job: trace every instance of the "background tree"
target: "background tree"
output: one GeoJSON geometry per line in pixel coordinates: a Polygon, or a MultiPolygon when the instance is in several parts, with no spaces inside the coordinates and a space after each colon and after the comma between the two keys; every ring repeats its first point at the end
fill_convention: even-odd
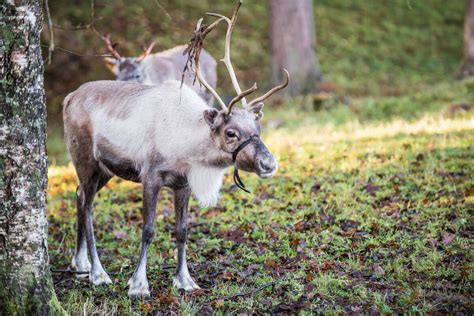
{"type": "Polygon", "coordinates": [[[0,132],[0,198],[1,202],[0,219],[0,315],[40,315],[57,314],[62,311],[56,299],[48,266],[47,239],[47,223],[45,211],[45,194],[47,183],[47,162],[45,149],[46,131],[46,109],[43,85],[43,66],[40,47],[40,35],[43,20],[42,16],[41,1],[3,1],[1,6],[0,21],[3,36],[0,40],[1,105],[0,116],[1,121],[0,132]]]}
{"type": "Polygon", "coordinates": [[[312,0],[300,0],[296,1],[278,0],[270,0],[270,25],[272,65],[272,75],[274,83],[281,82],[283,75],[281,69],[286,67],[291,75],[291,79],[289,92],[294,95],[299,93],[313,90],[318,82],[322,81],[322,77],[316,53],[316,44],[315,29],[312,0]]]}
{"type": "Polygon", "coordinates": [[[464,23],[464,57],[463,62],[459,76],[462,79],[470,76],[474,76],[474,0],[466,0],[465,16],[464,23]]]}

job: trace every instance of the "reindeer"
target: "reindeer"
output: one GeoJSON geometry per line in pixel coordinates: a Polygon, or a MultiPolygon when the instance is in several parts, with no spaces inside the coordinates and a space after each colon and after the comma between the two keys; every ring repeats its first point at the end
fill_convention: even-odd
{"type": "MultiPolygon", "coordinates": [[[[182,45],[163,51],[151,55],[155,42],[154,42],[138,57],[122,57],[117,51],[114,44],[111,43],[109,33],[104,39],[107,48],[113,57],[105,57],[104,60],[107,67],[116,77],[116,80],[123,81],[129,81],[147,85],[157,85],[168,80],[182,80],[183,70],[187,61],[187,57],[183,55],[187,45],[182,45]]],[[[217,62],[208,52],[204,50],[201,55],[203,76],[215,90],[217,82],[217,62]]],[[[192,77],[188,72],[184,77],[184,83],[191,87],[211,106],[213,102],[213,96],[192,77]]]]}
{"type": "Polygon", "coordinates": [[[189,61],[199,82],[216,98],[223,109],[212,108],[202,100],[194,90],[178,81],[169,81],[156,86],[149,86],[117,81],[99,81],[86,83],[65,98],[63,111],[66,143],[79,179],[77,194],[77,243],[71,266],[79,271],[89,271],[89,281],[96,285],[113,283],[100,262],[94,235],[92,209],[95,194],[114,176],[140,183],[143,188],[143,225],[141,250],[137,267],[128,282],[128,293],[130,297],[148,296],[150,292],[146,274],[147,253],[154,234],[154,224],[158,191],[165,186],[173,190],[176,215],[175,233],[177,242],[178,258],[176,275],[173,281],[174,286],[189,291],[200,288],[189,274],[186,256],[187,225],[186,220],[189,199],[192,192],[203,207],[216,205],[225,170],[233,165],[238,178],[237,170],[252,172],[265,179],[273,176],[277,168],[276,161],[261,139],[259,121],[262,117],[263,101],[289,84],[289,74],[285,69],[286,81],[248,103],[245,97],[257,90],[256,85],[242,92],[230,60],[230,42],[232,31],[238,16],[240,1],[231,18],[215,14],[219,19],[207,27],[201,26],[202,18],[198,23],[193,40],[188,49],[189,61]],[[202,75],[199,56],[205,36],[221,21],[225,21],[227,25],[224,62],[237,94],[227,106],[202,75]],[[243,108],[234,106],[241,100],[243,108]]]}

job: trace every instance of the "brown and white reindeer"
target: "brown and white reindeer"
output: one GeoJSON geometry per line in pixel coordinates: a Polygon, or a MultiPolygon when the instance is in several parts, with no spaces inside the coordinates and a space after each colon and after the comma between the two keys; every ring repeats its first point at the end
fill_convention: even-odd
{"type": "Polygon", "coordinates": [[[195,60],[193,67],[198,80],[220,102],[221,110],[210,107],[190,88],[177,81],[169,81],[157,86],[149,86],[117,81],[99,81],[86,83],[65,98],[63,111],[66,143],[80,182],[77,191],[77,244],[71,267],[81,271],[90,271],[89,280],[96,285],[112,283],[101,263],[96,248],[93,226],[93,202],[95,194],[114,176],[141,183],[143,188],[143,226],[141,251],[137,267],[128,282],[128,296],[133,297],[150,295],[146,273],[147,252],[154,235],[154,224],[158,192],[164,186],[173,189],[176,215],[175,231],[178,251],[177,271],[173,283],[176,287],[188,291],[199,288],[188,271],[185,245],[187,236],[186,219],[189,199],[192,192],[202,206],[214,205],[217,201],[225,170],[229,167],[255,173],[262,178],[269,178],[275,173],[277,166],[275,159],[261,140],[259,121],[262,117],[263,100],[288,85],[289,76],[285,69],[286,82],[272,89],[263,95],[249,102],[244,98],[257,89],[256,85],[245,91],[241,90],[230,60],[230,42],[232,31],[237,19],[240,1],[231,19],[214,13],[219,19],[207,27],[201,26],[202,18],[198,23],[189,51],[189,57],[195,60]],[[222,20],[227,23],[224,62],[237,94],[227,107],[201,73],[199,55],[205,35],[222,20]],[[243,109],[234,106],[242,100],[243,109]]]}
{"type": "MultiPolygon", "coordinates": [[[[169,80],[182,80],[183,70],[187,62],[187,58],[184,53],[187,45],[181,45],[167,50],[152,54],[150,54],[155,44],[154,42],[138,57],[124,57],[119,54],[110,39],[110,34],[104,38],[107,48],[113,57],[106,57],[104,60],[109,70],[116,76],[116,80],[134,82],[147,85],[157,85],[169,80]]],[[[208,83],[215,89],[217,84],[217,62],[207,51],[203,50],[201,57],[201,63],[203,76],[208,83]]],[[[184,74],[184,83],[191,87],[211,106],[214,100],[211,93],[196,81],[190,73],[184,74]]]]}

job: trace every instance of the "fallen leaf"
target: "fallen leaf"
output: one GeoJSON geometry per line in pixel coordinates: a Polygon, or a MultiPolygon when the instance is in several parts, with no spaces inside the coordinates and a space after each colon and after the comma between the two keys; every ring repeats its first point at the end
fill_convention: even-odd
{"type": "Polygon", "coordinates": [[[264,263],[266,264],[264,264],[266,268],[276,268],[278,265],[277,261],[273,259],[269,259],[264,263]]]}
{"type": "Polygon", "coordinates": [[[224,305],[224,301],[221,299],[214,301],[211,303],[212,307],[217,308],[219,308],[223,306],[224,305]]]}
{"type": "Polygon", "coordinates": [[[315,194],[319,192],[321,188],[321,183],[318,181],[311,187],[310,192],[313,194],[315,194]]]}
{"type": "Polygon", "coordinates": [[[122,240],[128,237],[128,234],[126,232],[122,231],[116,231],[115,233],[114,231],[114,235],[116,239],[122,240]]]}
{"type": "Polygon", "coordinates": [[[211,306],[204,306],[198,311],[197,315],[200,316],[210,316],[216,314],[211,306]]]}
{"type": "Polygon", "coordinates": [[[474,186],[473,186],[467,190],[465,194],[465,195],[469,197],[470,196],[474,196],[474,186]]]}
{"type": "Polygon", "coordinates": [[[442,234],[443,243],[446,245],[450,244],[455,238],[456,236],[455,234],[447,232],[446,232],[442,234]]]}
{"type": "Polygon", "coordinates": [[[325,261],[320,268],[321,268],[322,271],[326,271],[331,270],[335,267],[336,263],[333,261],[325,261]]]}
{"type": "Polygon", "coordinates": [[[373,196],[379,189],[379,187],[373,184],[372,181],[369,180],[366,185],[365,188],[365,190],[368,194],[373,196]]]}
{"type": "Polygon", "coordinates": [[[374,273],[378,275],[383,276],[385,275],[385,272],[383,268],[379,265],[374,265],[373,268],[374,273]]]}
{"type": "Polygon", "coordinates": [[[433,238],[429,240],[429,242],[432,247],[437,247],[439,244],[438,240],[437,240],[433,238]]]}

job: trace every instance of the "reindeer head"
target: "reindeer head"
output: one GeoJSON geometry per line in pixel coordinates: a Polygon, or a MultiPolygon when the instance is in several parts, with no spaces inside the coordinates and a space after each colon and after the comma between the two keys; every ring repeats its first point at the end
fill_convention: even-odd
{"type": "Polygon", "coordinates": [[[116,48],[117,44],[112,44],[110,40],[110,33],[104,38],[107,48],[113,57],[105,57],[104,60],[107,67],[117,78],[116,79],[120,81],[130,81],[139,83],[143,83],[142,68],[142,62],[151,52],[156,42],[152,42],[148,48],[138,57],[123,57],[117,52],[116,48]]]}
{"type": "Polygon", "coordinates": [[[273,88],[261,96],[247,103],[246,97],[257,90],[256,82],[250,89],[242,91],[236,77],[230,58],[230,39],[236,22],[241,1],[238,2],[231,19],[220,14],[206,13],[219,19],[208,26],[202,26],[202,19],[198,20],[194,36],[186,51],[188,55],[188,62],[185,71],[194,64],[195,75],[201,84],[207,88],[221,106],[221,110],[211,108],[204,111],[204,119],[211,129],[211,137],[220,150],[232,156],[235,168],[234,179],[237,185],[245,191],[245,187],[239,177],[237,170],[241,169],[248,172],[253,172],[262,178],[269,178],[274,174],[277,168],[276,160],[264,144],[260,138],[260,121],[263,117],[263,101],[278,91],[286,87],[289,82],[289,73],[285,70],[286,79],[284,83],[273,88]],[[226,105],[214,89],[202,78],[200,67],[200,54],[205,36],[222,20],[228,24],[225,43],[225,54],[222,60],[226,67],[237,95],[226,105]],[[236,108],[235,104],[242,102],[243,108],[236,108]]]}

